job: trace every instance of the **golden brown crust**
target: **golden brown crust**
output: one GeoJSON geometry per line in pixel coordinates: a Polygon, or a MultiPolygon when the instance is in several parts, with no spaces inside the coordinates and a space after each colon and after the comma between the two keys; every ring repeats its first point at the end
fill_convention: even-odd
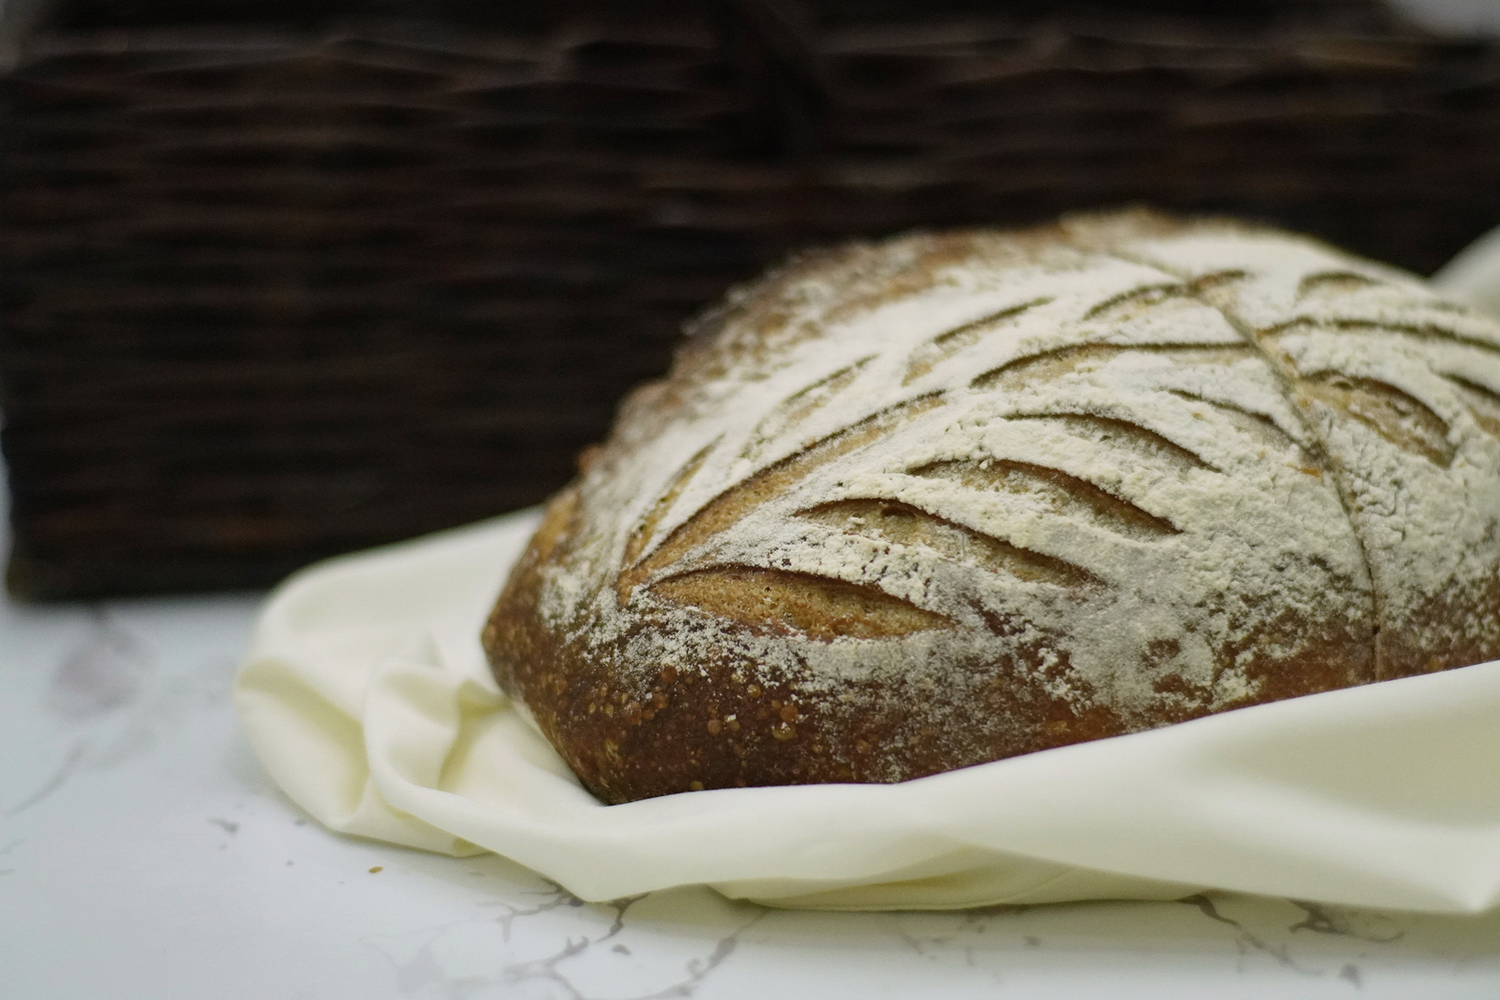
{"type": "Polygon", "coordinates": [[[1199,717],[1214,712],[1500,656],[1500,329],[1469,317],[1433,326],[1446,307],[1403,276],[1297,239],[1242,226],[1123,213],[1013,234],[964,231],[809,254],[738,294],[700,325],[668,379],[636,391],[611,438],[553,503],[498,600],[482,639],[503,689],[519,699],[588,788],[608,803],[704,788],[842,781],[894,781],[1199,717]]]}
{"type": "MultiPolygon", "coordinates": [[[[606,664],[557,646],[534,612],[535,589],[523,571],[499,603],[484,636],[487,647],[503,667],[506,689],[529,705],[538,725],[590,791],[610,803],[707,788],[904,780],[1045,749],[1119,735],[1137,729],[1101,706],[1079,707],[1047,694],[1038,677],[1065,674],[1067,663],[1047,662],[1044,649],[1010,663],[955,663],[952,677],[941,688],[912,677],[851,685],[842,698],[817,697],[756,670],[756,665],[727,657],[702,663],[703,671],[660,670],[644,698],[606,664]],[[959,731],[931,725],[908,707],[915,702],[950,701],[959,731]]],[[[1251,705],[1372,681],[1373,652],[1366,638],[1334,626],[1291,660],[1258,659],[1253,670],[1267,682],[1251,705]]],[[[1156,682],[1162,691],[1186,695],[1185,706],[1162,714],[1157,725],[1203,716],[1204,692],[1191,689],[1179,675],[1169,674],[1156,682]]],[[[1292,619],[1281,634],[1259,637],[1271,646],[1302,630],[1292,619]]]]}

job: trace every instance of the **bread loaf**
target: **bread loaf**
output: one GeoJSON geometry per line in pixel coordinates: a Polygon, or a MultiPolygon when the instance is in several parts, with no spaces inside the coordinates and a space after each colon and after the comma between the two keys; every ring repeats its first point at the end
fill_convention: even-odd
{"type": "Polygon", "coordinates": [[[743,290],[697,324],[667,378],[637,390],[578,479],[557,497],[502,593],[482,638],[502,687],[524,705],[587,787],[607,803],[704,788],[820,782],[891,782],[1260,703],[1479,662],[1500,655],[1500,324],[1437,298],[1417,278],[1296,236],[1243,224],[1132,212],[1071,218],[1041,230],[921,234],[805,255],[743,290]]]}

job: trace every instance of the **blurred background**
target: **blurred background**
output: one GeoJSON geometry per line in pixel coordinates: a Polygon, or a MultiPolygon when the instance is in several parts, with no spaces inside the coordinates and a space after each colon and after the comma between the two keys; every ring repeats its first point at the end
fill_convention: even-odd
{"type": "Polygon", "coordinates": [[[663,372],[684,319],[795,247],[930,226],[1030,224],[1066,211],[1141,202],[1179,210],[1235,213],[1314,233],[1359,252],[1428,274],[1500,218],[1500,0],[988,0],[511,0],[0,0],[0,435],[12,493],[11,593],[31,599],[264,586],[308,561],[537,503],[571,477],[575,452],[605,433],[618,398],[635,382],[663,372]]]}

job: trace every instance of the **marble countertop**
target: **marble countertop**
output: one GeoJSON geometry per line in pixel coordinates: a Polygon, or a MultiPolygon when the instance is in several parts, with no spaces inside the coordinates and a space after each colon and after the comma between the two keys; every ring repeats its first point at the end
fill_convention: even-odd
{"type": "Polygon", "coordinates": [[[1471,918],[1357,910],[1220,893],[1161,904],[1116,902],[923,913],[809,913],[729,902],[707,890],[675,890],[593,906],[501,857],[452,859],[331,835],[273,788],[240,732],[228,697],[232,672],[252,626],[257,594],[32,606],[0,603],[0,997],[130,1000],[273,998],[616,1000],[635,998],[1109,997],[1490,998],[1500,996],[1500,914],[1471,918]]]}

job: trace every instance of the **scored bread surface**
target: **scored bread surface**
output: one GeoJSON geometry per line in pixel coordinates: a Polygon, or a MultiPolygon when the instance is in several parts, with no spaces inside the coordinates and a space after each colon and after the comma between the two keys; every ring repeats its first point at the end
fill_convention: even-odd
{"type": "Polygon", "coordinates": [[[1078,217],[1035,231],[923,234],[806,255],[732,296],[692,334],[668,377],[637,390],[578,480],[556,497],[500,598],[483,638],[501,685],[523,703],[588,788],[609,803],[707,787],[837,781],[893,781],[1307,693],[1479,662],[1500,655],[1500,325],[1436,298],[1417,278],[1284,233],[1223,221],[1183,222],[1141,212],[1078,217]]]}

